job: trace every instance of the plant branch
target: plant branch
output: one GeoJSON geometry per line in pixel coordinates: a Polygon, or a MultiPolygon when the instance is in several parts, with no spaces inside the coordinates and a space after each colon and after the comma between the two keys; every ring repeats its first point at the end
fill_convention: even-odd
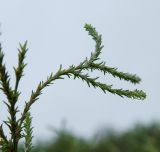
{"type": "Polygon", "coordinates": [[[19,83],[20,80],[23,75],[23,71],[27,64],[24,63],[24,60],[28,49],[27,46],[27,41],[22,45],[23,44],[19,44],[20,48],[20,49],[17,50],[19,51],[18,58],[18,67],[16,68],[14,67],[15,74],[16,78],[15,89],[15,91],[17,91],[19,83]]]}
{"type": "Polygon", "coordinates": [[[7,98],[7,102],[4,102],[7,106],[10,116],[9,118],[8,116],[8,121],[4,121],[4,122],[9,128],[11,132],[11,141],[13,141],[13,143],[11,149],[17,149],[16,145],[17,141],[17,137],[16,130],[17,127],[16,114],[18,112],[18,108],[16,107],[15,106],[18,99],[19,93],[11,88],[10,85],[10,80],[7,70],[6,72],[6,67],[4,63],[3,65],[4,52],[3,54],[2,49],[0,46],[0,77],[1,87],[0,89],[3,91],[7,98]]]}
{"type": "Polygon", "coordinates": [[[18,66],[15,68],[14,66],[15,75],[16,79],[15,83],[14,90],[10,87],[10,78],[7,71],[6,72],[6,67],[3,63],[4,54],[0,45],[0,79],[1,89],[6,96],[8,101],[4,101],[8,109],[10,116],[7,121],[3,121],[8,127],[11,132],[11,139],[8,141],[6,136],[5,136],[1,125],[0,130],[0,137],[10,146],[9,148],[11,152],[17,152],[17,148],[19,140],[23,137],[22,131],[25,126],[26,128],[26,133],[25,137],[28,145],[31,146],[32,132],[32,128],[30,127],[31,123],[31,119],[28,114],[29,111],[33,103],[34,103],[38,100],[44,89],[54,83],[54,81],[60,79],[64,79],[64,76],[73,77],[74,79],[78,78],[87,83],[89,87],[91,86],[101,89],[104,93],[109,92],[117,95],[123,97],[128,97],[128,98],[144,100],[146,97],[146,93],[141,90],[134,90],[116,89],[111,85],[106,84],[98,81],[99,77],[91,77],[88,72],[89,70],[93,71],[98,70],[105,74],[110,74],[114,77],[118,77],[120,80],[122,79],[130,82],[134,84],[140,83],[141,79],[136,75],[118,71],[117,68],[110,67],[106,66],[106,62],[100,61],[100,55],[103,47],[102,42],[102,36],[98,34],[95,28],[90,25],[91,24],[86,24],[84,27],[88,33],[92,38],[95,42],[95,50],[91,54],[90,58],[87,58],[82,62],[76,66],[72,65],[66,69],[62,69],[62,64],[54,75],[52,72],[45,81],[40,81],[35,91],[32,91],[31,95],[29,99],[25,104],[24,108],[19,119],[16,119],[16,115],[18,111],[18,107],[16,107],[16,103],[17,103],[20,93],[18,90],[19,83],[23,75],[24,69],[27,64],[23,63],[28,49],[27,46],[27,41],[22,45],[21,43],[18,56],[18,66]]]}
{"type": "Polygon", "coordinates": [[[24,123],[23,122],[24,128],[24,133],[25,131],[24,135],[25,139],[25,144],[24,142],[25,146],[25,152],[31,152],[31,151],[33,147],[32,143],[33,135],[31,134],[33,134],[32,119],[31,114],[28,112],[26,115],[26,117],[24,123]]]}

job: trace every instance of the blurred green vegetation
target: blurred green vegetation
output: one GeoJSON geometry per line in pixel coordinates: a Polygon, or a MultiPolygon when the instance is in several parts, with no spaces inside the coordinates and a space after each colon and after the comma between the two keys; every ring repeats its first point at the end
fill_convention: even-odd
{"type": "Polygon", "coordinates": [[[93,137],[89,139],[81,138],[66,129],[62,128],[57,131],[54,132],[56,132],[56,136],[49,142],[41,141],[34,145],[33,152],[159,152],[160,150],[160,124],[158,123],[153,123],[149,125],[143,125],[141,124],[135,125],[135,127],[126,131],[122,133],[113,130],[105,129],[102,130],[96,133],[93,137]]]}

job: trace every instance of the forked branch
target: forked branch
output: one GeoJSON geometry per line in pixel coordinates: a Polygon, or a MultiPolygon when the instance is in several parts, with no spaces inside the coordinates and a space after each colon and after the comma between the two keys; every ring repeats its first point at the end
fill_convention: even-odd
{"type": "Polygon", "coordinates": [[[17,152],[18,143],[21,138],[25,136],[26,142],[27,151],[29,152],[32,147],[31,141],[32,139],[32,135],[31,118],[29,114],[29,111],[33,103],[37,101],[42,93],[43,89],[44,89],[54,83],[54,81],[60,79],[64,79],[64,76],[73,77],[74,79],[78,78],[87,83],[89,87],[92,86],[95,88],[100,88],[104,93],[109,92],[118,95],[122,97],[126,97],[134,99],[144,100],[146,97],[145,91],[134,89],[136,90],[117,89],[113,87],[113,85],[103,83],[99,81],[99,77],[92,77],[89,75],[89,71],[94,72],[92,71],[98,70],[105,74],[103,75],[109,74],[120,79],[136,84],[140,83],[141,79],[136,75],[118,71],[119,69],[107,66],[105,62],[100,60],[100,55],[103,47],[102,42],[102,36],[98,34],[95,28],[88,24],[86,24],[84,28],[86,29],[91,36],[95,42],[95,50],[91,54],[90,58],[85,58],[81,63],[76,66],[74,65],[69,66],[67,69],[63,69],[61,64],[58,70],[55,74],[51,73],[45,81],[41,81],[34,92],[33,90],[29,99],[25,104],[22,114],[19,119],[16,118],[18,111],[18,106],[16,106],[20,93],[18,90],[19,83],[23,75],[24,68],[26,67],[26,63],[24,61],[26,54],[28,50],[27,46],[27,42],[20,44],[20,47],[18,57],[18,66],[15,68],[14,66],[15,76],[16,79],[15,82],[14,90],[10,85],[10,77],[3,62],[4,55],[0,44],[0,79],[1,89],[6,96],[7,100],[8,101],[4,101],[8,109],[9,115],[8,120],[3,122],[8,126],[11,136],[8,140],[3,131],[2,124],[0,127],[0,140],[1,138],[0,144],[4,152],[17,152]],[[26,135],[22,134],[23,128],[25,128],[26,135]]]}

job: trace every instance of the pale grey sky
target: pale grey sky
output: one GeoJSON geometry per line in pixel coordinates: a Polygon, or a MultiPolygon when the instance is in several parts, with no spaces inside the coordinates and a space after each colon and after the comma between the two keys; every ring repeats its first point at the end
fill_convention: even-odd
{"type": "MultiPolygon", "coordinates": [[[[63,119],[66,119],[69,127],[79,134],[88,136],[93,134],[95,130],[102,126],[112,126],[118,129],[125,129],[132,126],[137,122],[147,123],[154,120],[160,120],[160,100],[159,96],[160,88],[159,81],[160,75],[160,71],[158,67],[160,54],[159,52],[160,48],[160,0],[78,0],[80,1],[73,0],[16,0],[12,1],[8,0],[0,0],[0,17],[2,37],[0,37],[5,55],[5,60],[10,73],[14,78],[12,67],[17,64],[17,50],[19,42],[23,42],[27,39],[29,49],[26,60],[28,65],[25,71],[25,76],[21,82],[20,87],[23,91],[20,104],[22,108],[24,101],[28,99],[32,89],[35,89],[40,80],[45,80],[50,73],[56,71],[61,63],[66,67],[72,64],[77,64],[90,54],[94,49],[94,44],[92,40],[88,35],[83,28],[85,23],[89,23],[96,27],[103,37],[104,48],[101,55],[102,59],[110,66],[117,67],[121,70],[126,72],[135,73],[140,76],[143,80],[141,84],[136,86],[107,76],[102,80],[119,88],[133,89],[136,88],[143,89],[147,92],[148,96],[145,101],[140,101],[117,97],[109,93],[105,94],[98,89],[90,88],[84,83],[79,80],[74,81],[67,78],[64,80],[58,81],[53,85],[45,90],[39,101],[33,105],[32,109],[34,132],[35,138],[42,137],[50,137],[51,132],[46,128],[49,126],[59,127],[63,119]]],[[[5,107],[1,101],[0,106],[1,121],[5,119],[6,115],[5,107]]],[[[96,71],[95,75],[101,74],[96,71]]]]}

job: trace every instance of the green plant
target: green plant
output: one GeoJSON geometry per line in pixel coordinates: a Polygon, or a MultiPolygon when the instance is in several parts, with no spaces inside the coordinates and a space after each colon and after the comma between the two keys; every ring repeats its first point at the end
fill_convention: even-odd
{"type": "Polygon", "coordinates": [[[55,74],[51,73],[45,81],[41,81],[38,85],[35,91],[32,91],[31,95],[28,101],[26,102],[20,118],[17,118],[17,114],[19,111],[17,104],[20,95],[20,91],[18,89],[19,83],[23,75],[24,68],[26,67],[26,63],[24,61],[27,51],[28,51],[27,46],[27,41],[22,45],[21,43],[20,45],[18,57],[18,66],[14,68],[16,80],[15,81],[15,86],[13,87],[10,86],[10,77],[3,62],[4,56],[0,45],[0,75],[1,89],[6,96],[6,101],[4,101],[8,109],[9,115],[8,119],[4,123],[9,127],[11,137],[7,137],[3,130],[3,124],[1,124],[0,129],[1,145],[2,151],[7,152],[17,152],[17,148],[18,146],[19,140],[25,137],[26,141],[26,146],[27,152],[31,150],[32,146],[31,142],[32,140],[32,135],[31,118],[28,113],[33,103],[37,101],[42,93],[43,89],[52,84],[56,80],[60,79],[64,79],[64,76],[68,76],[69,78],[73,75],[74,79],[78,78],[87,83],[89,87],[92,86],[95,88],[99,88],[105,93],[107,91],[113,94],[120,95],[118,96],[142,100],[146,98],[146,94],[141,90],[133,90],[133,91],[121,89],[115,89],[110,85],[105,84],[98,81],[98,77],[90,77],[87,71],[91,71],[98,70],[104,73],[104,75],[108,73],[115,77],[117,77],[121,80],[122,79],[126,81],[130,81],[131,83],[136,84],[142,80],[138,76],[127,73],[120,72],[115,68],[110,67],[106,66],[105,62],[101,61],[100,60],[99,56],[103,47],[101,35],[99,35],[95,28],[86,23],[85,28],[89,33],[92,37],[96,44],[95,47],[95,51],[91,54],[90,58],[87,58],[77,66],[72,65],[67,69],[63,69],[61,64],[58,70],[55,74]],[[23,133],[25,130],[26,134],[23,133]]]}
{"type": "Polygon", "coordinates": [[[33,148],[32,143],[32,137],[33,139],[32,132],[33,134],[32,120],[31,114],[28,112],[26,115],[26,116],[25,120],[23,124],[24,124],[24,132],[25,144],[24,142],[25,148],[24,146],[25,152],[30,152],[32,149],[33,148]]]}

